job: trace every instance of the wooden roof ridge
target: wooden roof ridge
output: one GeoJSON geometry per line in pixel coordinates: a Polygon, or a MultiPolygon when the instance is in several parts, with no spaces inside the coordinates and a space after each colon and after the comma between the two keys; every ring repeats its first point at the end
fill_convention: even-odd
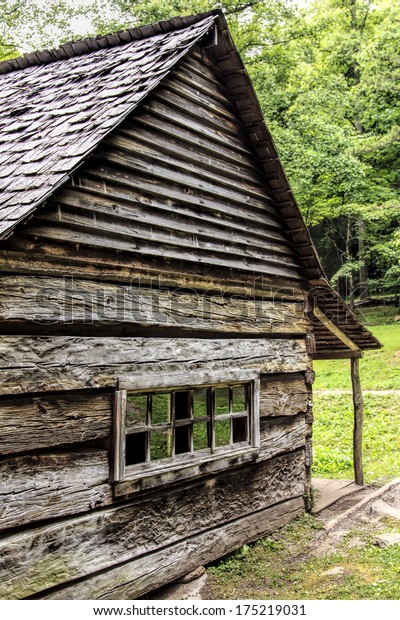
{"type": "Polygon", "coordinates": [[[34,66],[44,65],[58,61],[91,53],[98,50],[111,48],[156,35],[172,32],[194,25],[209,17],[222,15],[220,8],[198,14],[186,16],[179,16],[145,25],[133,27],[104,35],[98,35],[64,43],[56,48],[30,52],[16,58],[0,61],[0,75],[34,66]]]}

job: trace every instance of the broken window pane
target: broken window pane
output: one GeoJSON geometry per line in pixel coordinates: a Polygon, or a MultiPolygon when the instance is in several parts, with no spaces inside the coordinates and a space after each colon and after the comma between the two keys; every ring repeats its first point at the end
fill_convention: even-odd
{"type": "Polygon", "coordinates": [[[192,451],[191,450],[191,425],[188,424],[184,426],[176,427],[175,432],[175,454],[180,454],[192,451]]]}
{"type": "Polygon", "coordinates": [[[143,395],[128,395],[127,399],[126,418],[126,423],[127,427],[138,426],[142,426],[146,424],[147,404],[147,395],[145,394],[143,395]]]}
{"type": "Polygon", "coordinates": [[[246,417],[241,418],[233,418],[232,421],[233,443],[244,442],[242,441],[247,441],[247,434],[248,422],[246,417]]]}
{"type": "Polygon", "coordinates": [[[190,402],[189,398],[190,394],[189,391],[176,391],[175,394],[175,419],[177,420],[186,419],[190,417],[190,402]]]}
{"type": "Polygon", "coordinates": [[[139,432],[141,433],[129,434],[126,437],[126,465],[130,465],[134,464],[143,463],[146,461],[146,452],[147,432],[139,432]]]}
{"type": "Polygon", "coordinates": [[[157,393],[152,395],[152,405],[151,424],[162,424],[170,422],[171,418],[171,393],[157,393]]]}
{"type": "Polygon", "coordinates": [[[193,399],[193,417],[204,417],[208,415],[207,402],[207,395],[208,389],[197,389],[192,391],[193,399]]]}
{"type": "Polygon", "coordinates": [[[220,388],[215,388],[214,397],[215,395],[215,404],[214,409],[215,415],[228,414],[229,412],[229,387],[222,387],[220,388]]]}
{"type": "Polygon", "coordinates": [[[224,446],[226,445],[230,445],[230,434],[231,422],[229,418],[228,420],[216,421],[215,424],[215,443],[216,447],[224,446]]]}
{"type": "Polygon", "coordinates": [[[172,450],[171,431],[150,431],[150,460],[156,460],[166,458],[172,457],[172,450]]]}
{"type": "Polygon", "coordinates": [[[233,413],[242,412],[246,411],[246,386],[236,386],[232,388],[232,409],[233,413]]]}

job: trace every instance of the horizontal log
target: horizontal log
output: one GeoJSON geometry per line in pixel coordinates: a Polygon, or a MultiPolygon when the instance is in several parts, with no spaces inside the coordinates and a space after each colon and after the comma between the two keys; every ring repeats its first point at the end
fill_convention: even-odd
{"type": "Polygon", "coordinates": [[[109,472],[108,455],[106,450],[91,450],[87,449],[61,453],[29,455],[10,458],[0,461],[0,531],[17,527],[27,523],[89,511],[112,502],[112,494],[109,482],[109,472]]]}
{"type": "Polygon", "coordinates": [[[112,414],[111,394],[100,394],[95,392],[77,393],[72,392],[68,394],[40,396],[36,397],[4,399],[0,399],[0,454],[4,455],[65,444],[70,444],[107,437],[111,435],[112,414]]]}
{"type": "Polygon", "coordinates": [[[114,600],[131,600],[174,580],[190,572],[200,565],[204,565],[216,560],[246,543],[253,542],[259,538],[267,535],[304,513],[304,502],[302,497],[297,497],[260,511],[178,543],[171,547],[143,557],[82,582],[72,584],[41,597],[48,600],[89,599],[114,600]]]}
{"type": "Polygon", "coordinates": [[[128,257],[109,253],[97,252],[86,254],[81,252],[79,257],[71,255],[71,247],[52,244],[38,247],[36,243],[18,238],[15,234],[7,243],[12,240],[19,247],[19,251],[0,251],[0,260],[3,274],[38,275],[65,277],[66,268],[69,276],[96,281],[117,282],[126,285],[138,284],[149,286],[192,289],[201,293],[212,290],[220,294],[237,295],[244,297],[254,297],[270,298],[280,301],[304,301],[307,292],[306,281],[293,281],[292,285],[265,275],[258,278],[246,273],[212,270],[206,273],[197,273],[186,264],[184,273],[181,264],[174,269],[171,263],[156,266],[132,260],[132,256],[128,257]]]}
{"type": "Polygon", "coordinates": [[[192,332],[200,331],[249,333],[302,335],[306,333],[309,327],[308,320],[304,317],[302,304],[269,300],[249,299],[220,295],[204,295],[191,291],[174,289],[170,291],[140,287],[116,285],[69,278],[59,279],[47,277],[12,276],[0,276],[0,323],[15,322],[29,322],[56,324],[132,324],[143,327],[156,326],[176,328],[192,332]]]}
{"type": "Polygon", "coordinates": [[[290,416],[295,415],[301,412],[305,413],[311,404],[311,392],[309,388],[305,383],[303,375],[296,374],[294,375],[284,375],[277,377],[273,375],[264,375],[260,377],[260,416],[290,416]]]}
{"type": "Polygon", "coordinates": [[[218,477],[210,478],[163,491],[123,506],[100,510],[88,515],[42,526],[4,538],[0,543],[0,598],[22,598],[61,584],[87,576],[94,572],[108,569],[141,556],[147,558],[148,554],[186,539],[201,532],[207,532],[228,522],[264,509],[274,504],[303,494],[305,477],[304,449],[294,453],[252,466],[235,470],[218,477]]]}
{"type": "Polygon", "coordinates": [[[196,373],[196,369],[205,368],[209,371],[226,369],[228,378],[230,369],[255,369],[265,373],[301,372],[306,370],[308,359],[304,340],[278,339],[213,339],[183,338],[173,339],[139,338],[52,337],[1,336],[0,341],[0,389],[2,394],[67,390],[101,387],[115,387],[119,376],[128,375],[145,375],[178,372],[185,368],[187,373],[196,373]]]}

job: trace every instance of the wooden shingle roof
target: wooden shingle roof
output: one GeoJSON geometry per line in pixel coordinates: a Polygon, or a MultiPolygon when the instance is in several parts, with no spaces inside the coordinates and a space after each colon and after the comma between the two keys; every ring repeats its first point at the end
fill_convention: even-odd
{"type": "MultiPolygon", "coordinates": [[[[9,236],[17,225],[28,217],[52,195],[112,130],[116,128],[167,75],[179,60],[197,44],[208,38],[209,51],[237,110],[286,232],[295,249],[317,305],[362,349],[377,348],[381,345],[334,292],[329,285],[266,125],[253,87],[229,32],[227,24],[220,11],[213,11],[196,16],[180,17],[106,36],[88,39],[64,45],[55,50],[32,53],[0,64],[0,239],[9,236]]],[[[315,321],[315,337],[319,351],[342,349],[342,344],[332,339],[326,327],[315,321]]]]}

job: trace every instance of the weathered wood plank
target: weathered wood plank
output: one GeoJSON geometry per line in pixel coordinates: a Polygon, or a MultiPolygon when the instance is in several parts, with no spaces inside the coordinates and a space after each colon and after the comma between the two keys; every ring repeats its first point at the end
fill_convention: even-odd
{"type": "Polygon", "coordinates": [[[0,323],[17,322],[29,322],[71,325],[75,323],[132,324],[143,327],[155,326],[170,327],[193,332],[199,331],[271,334],[287,334],[296,335],[305,334],[309,328],[308,320],[304,317],[302,304],[259,299],[246,299],[224,295],[205,295],[183,289],[165,290],[102,283],[67,278],[59,279],[44,277],[14,276],[0,276],[0,323]]]}
{"type": "Polygon", "coordinates": [[[72,518],[50,525],[42,526],[4,538],[0,543],[0,598],[21,598],[119,564],[150,553],[202,532],[209,532],[211,528],[223,528],[222,524],[264,509],[274,504],[303,494],[304,484],[304,451],[300,451],[249,467],[238,469],[214,478],[208,478],[140,499],[130,504],[102,510],[77,518],[72,518]]]}
{"type": "Polygon", "coordinates": [[[54,223],[60,225],[65,224],[76,229],[86,229],[94,237],[98,234],[103,235],[108,231],[108,243],[112,248],[114,243],[129,251],[137,251],[162,256],[178,251],[182,260],[193,260],[192,255],[201,255],[204,260],[227,262],[229,256],[236,257],[236,261],[258,262],[262,264],[271,264],[276,273],[280,264],[287,269],[293,268],[294,273],[299,271],[298,261],[287,250],[283,244],[278,248],[278,254],[267,245],[247,244],[239,239],[235,242],[196,233],[195,225],[185,231],[180,231],[171,224],[161,223],[154,225],[110,213],[97,209],[83,210],[79,213],[74,209],[59,204],[57,211],[50,209],[39,214],[35,220],[38,227],[43,222],[50,222],[50,226],[54,223]]]}
{"type": "Polygon", "coordinates": [[[109,482],[109,468],[107,450],[82,450],[70,452],[19,456],[0,461],[0,530],[17,527],[31,522],[89,511],[97,507],[104,506],[112,502],[112,494],[109,482]]]}
{"type": "Polygon", "coordinates": [[[266,260],[244,256],[236,256],[234,252],[210,252],[194,246],[183,249],[172,244],[163,244],[156,241],[152,243],[138,238],[132,238],[124,231],[117,234],[106,223],[98,221],[97,226],[93,227],[88,218],[84,224],[81,218],[76,217],[69,223],[63,222],[59,227],[56,222],[46,222],[45,213],[39,217],[35,218],[30,226],[25,228],[24,233],[35,237],[56,240],[62,243],[67,243],[95,248],[100,250],[106,248],[112,251],[124,251],[139,256],[145,256],[156,258],[161,261],[168,259],[179,260],[194,264],[199,264],[260,273],[263,269],[276,276],[283,277],[294,281],[303,279],[300,269],[290,265],[285,267],[277,256],[275,260],[266,260]]]}
{"type": "Polygon", "coordinates": [[[302,497],[298,497],[213,529],[176,544],[172,547],[141,558],[79,583],[75,583],[43,596],[44,599],[63,600],[73,599],[132,600],[193,570],[198,566],[207,564],[223,556],[244,544],[252,542],[270,533],[304,513],[304,503],[302,497]]]}
{"type": "Polygon", "coordinates": [[[111,394],[100,394],[95,392],[77,393],[73,392],[69,394],[38,397],[0,399],[0,454],[4,455],[64,444],[71,444],[106,437],[110,435],[112,423],[112,415],[111,394]]]}
{"type": "MultiPolygon", "coordinates": [[[[202,157],[195,158],[195,153],[187,150],[182,151],[182,147],[165,144],[162,152],[156,147],[157,139],[157,134],[150,132],[147,138],[143,131],[141,136],[134,130],[128,131],[121,129],[109,137],[104,143],[130,154],[127,164],[135,169],[146,172],[153,172],[153,167],[161,177],[165,175],[165,167],[173,167],[179,170],[184,179],[189,172],[191,181],[195,178],[198,184],[201,178],[205,182],[212,182],[217,187],[221,185],[231,189],[233,177],[238,177],[234,184],[236,193],[228,195],[237,197],[242,192],[244,201],[248,201],[248,195],[253,196],[257,202],[261,200],[263,205],[266,199],[269,204],[269,196],[262,186],[244,177],[236,169],[236,175],[232,174],[233,166],[225,173],[224,166],[219,167],[219,161],[214,159],[212,166],[209,157],[202,168],[202,157]]],[[[110,153],[117,152],[110,149],[110,153]]],[[[175,180],[173,175],[170,180],[175,180]]],[[[182,178],[178,175],[177,179],[182,178]]]]}
{"type": "Polygon", "coordinates": [[[260,416],[291,416],[301,412],[306,412],[311,402],[311,391],[305,383],[304,376],[296,374],[297,375],[284,375],[277,377],[273,375],[265,375],[260,377],[260,416]]]}
{"type": "Polygon", "coordinates": [[[271,231],[267,226],[255,227],[253,222],[238,221],[228,218],[222,219],[220,215],[209,212],[204,212],[193,207],[189,204],[175,204],[173,212],[167,199],[145,198],[139,192],[119,186],[110,182],[96,183],[87,179],[84,186],[66,186],[56,196],[56,203],[61,207],[66,207],[91,211],[95,213],[111,215],[115,218],[130,220],[159,228],[172,229],[185,233],[198,234],[207,238],[214,238],[218,233],[219,237],[223,228],[224,241],[244,246],[251,244],[262,249],[267,253],[271,251],[294,255],[292,248],[282,233],[275,228],[271,231]]]}
{"type": "Polygon", "coordinates": [[[324,326],[338,339],[352,351],[359,351],[359,347],[343,332],[339,328],[339,327],[332,322],[320,309],[317,305],[313,310],[314,315],[319,319],[324,326]]]}
{"type": "Polygon", "coordinates": [[[213,171],[220,170],[220,179],[224,182],[234,179],[241,183],[249,184],[258,192],[266,193],[264,187],[265,183],[254,167],[244,166],[238,162],[227,161],[226,158],[218,156],[211,144],[207,150],[195,146],[188,142],[171,135],[166,141],[165,134],[159,129],[151,128],[136,120],[128,120],[118,128],[118,132],[113,135],[128,137],[132,145],[136,144],[139,149],[159,157],[172,157],[179,165],[194,164],[205,171],[213,171]]]}
{"type": "Polygon", "coordinates": [[[209,371],[226,369],[228,378],[230,369],[256,369],[264,373],[300,372],[306,370],[308,359],[304,340],[278,339],[209,339],[187,338],[170,339],[144,338],[106,338],[2,336],[0,340],[0,389],[2,394],[80,389],[98,387],[115,387],[119,376],[128,374],[143,375],[179,372],[184,366],[187,373],[195,373],[197,369],[206,366],[209,371]]]}
{"type": "Polygon", "coordinates": [[[359,359],[351,359],[351,370],[352,392],[354,412],[353,443],[353,460],[355,479],[355,484],[363,486],[364,482],[362,451],[363,421],[363,413],[364,409],[359,367],[359,359]]]}
{"type": "Polygon", "coordinates": [[[240,204],[249,204],[252,209],[266,210],[267,205],[271,202],[266,192],[255,192],[243,182],[234,184],[234,189],[218,182],[218,175],[202,175],[198,169],[194,175],[190,170],[176,170],[167,165],[163,165],[159,160],[155,160],[146,162],[132,153],[128,153],[126,149],[113,148],[110,143],[100,153],[108,160],[134,172],[154,176],[166,185],[170,183],[178,187],[182,186],[203,194],[240,204]]]}
{"type": "Polygon", "coordinates": [[[251,157],[251,154],[242,153],[231,149],[225,142],[213,142],[207,137],[200,133],[194,133],[188,129],[187,123],[185,124],[177,125],[165,115],[160,118],[156,115],[149,111],[140,110],[135,117],[135,122],[146,128],[155,129],[166,136],[168,140],[172,136],[184,142],[197,147],[206,153],[210,152],[213,156],[217,156],[229,163],[243,166],[248,170],[254,169],[254,162],[251,157]]]}
{"type": "Polygon", "coordinates": [[[175,125],[186,128],[190,125],[191,133],[195,135],[197,134],[210,140],[218,144],[228,145],[231,150],[251,157],[252,153],[243,140],[236,138],[231,134],[228,134],[219,128],[217,124],[208,124],[200,115],[196,114],[195,108],[192,108],[193,116],[189,116],[184,104],[180,101],[176,101],[176,106],[172,107],[169,99],[154,96],[142,105],[143,110],[164,120],[171,122],[175,125]]]}
{"type": "Polygon", "coordinates": [[[341,350],[333,349],[327,347],[328,350],[318,350],[319,347],[324,348],[317,340],[317,351],[311,357],[315,360],[352,359],[358,359],[362,358],[362,351],[341,350]]]}
{"type": "MultiPolygon", "coordinates": [[[[198,208],[199,212],[207,213],[212,212],[221,218],[221,214],[235,218],[240,218],[248,223],[254,222],[276,229],[282,239],[282,228],[272,209],[267,207],[266,203],[260,208],[253,208],[252,202],[248,199],[246,206],[239,200],[234,201],[225,200],[215,191],[213,196],[207,196],[200,190],[194,191],[189,188],[169,182],[160,182],[155,178],[141,174],[135,174],[121,170],[115,165],[111,165],[105,157],[107,153],[103,152],[103,158],[96,160],[91,160],[79,174],[76,178],[83,187],[103,189],[101,184],[104,180],[123,187],[129,188],[131,192],[137,192],[144,193],[148,201],[148,196],[170,200],[171,207],[176,202],[180,205],[189,205],[193,208],[198,208]],[[91,181],[90,176],[98,180],[97,186],[91,181]]],[[[125,193],[126,197],[135,195],[125,193]]]]}

